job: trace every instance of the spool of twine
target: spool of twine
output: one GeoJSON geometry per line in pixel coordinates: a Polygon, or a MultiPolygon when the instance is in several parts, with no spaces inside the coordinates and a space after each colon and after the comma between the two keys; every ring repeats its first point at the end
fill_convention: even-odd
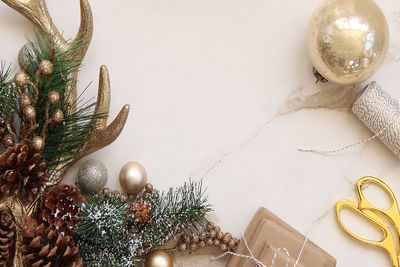
{"type": "Polygon", "coordinates": [[[377,137],[399,158],[400,146],[400,107],[398,101],[385,92],[376,82],[371,82],[364,91],[355,101],[352,106],[353,113],[375,134],[379,134],[377,137]]]}
{"type": "Polygon", "coordinates": [[[367,85],[363,91],[354,102],[351,109],[354,114],[374,133],[374,135],[366,139],[358,141],[349,145],[332,150],[304,149],[298,149],[299,151],[306,152],[311,152],[325,154],[340,152],[357,145],[370,142],[376,138],[380,139],[396,156],[400,158],[400,106],[397,100],[388,94],[375,82],[372,82],[367,85]]]}

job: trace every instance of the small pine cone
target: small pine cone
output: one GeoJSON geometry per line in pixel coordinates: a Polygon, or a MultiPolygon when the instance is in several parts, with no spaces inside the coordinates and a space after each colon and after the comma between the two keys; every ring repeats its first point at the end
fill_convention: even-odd
{"type": "Polygon", "coordinates": [[[79,211],[78,203],[85,202],[85,199],[78,189],[71,185],[60,184],[51,188],[44,196],[40,204],[40,210],[41,218],[50,225],[55,227],[58,232],[64,235],[74,236],[77,228],[77,221],[76,217],[79,211]]]}
{"type": "Polygon", "coordinates": [[[132,218],[138,223],[143,225],[146,224],[152,224],[151,218],[152,218],[151,206],[150,203],[145,202],[141,200],[133,204],[132,211],[132,218]]]}
{"type": "Polygon", "coordinates": [[[14,146],[7,149],[7,151],[0,155],[0,187],[1,193],[8,194],[14,194],[20,197],[24,190],[27,194],[29,201],[33,201],[34,197],[40,193],[43,189],[43,187],[47,180],[46,169],[46,163],[40,160],[41,156],[41,153],[36,151],[26,142],[21,142],[14,146]]]}
{"type": "Polygon", "coordinates": [[[15,243],[16,231],[15,222],[13,217],[9,210],[5,209],[0,210],[0,266],[10,266],[12,262],[15,248],[15,243]]]}
{"type": "Polygon", "coordinates": [[[83,263],[79,256],[79,249],[72,240],[70,236],[64,236],[57,233],[53,226],[48,226],[47,224],[43,223],[39,225],[35,220],[29,217],[24,217],[21,221],[21,231],[22,243],[19,249],[23,256],[26,265],[33,267],[83,267],[83,263]]]}

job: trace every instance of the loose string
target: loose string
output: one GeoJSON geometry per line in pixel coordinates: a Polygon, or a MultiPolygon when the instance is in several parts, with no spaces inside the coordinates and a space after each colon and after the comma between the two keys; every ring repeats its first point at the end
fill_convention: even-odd
{"type": "MultiPolygon", "coordinates": [[[[250,255],[244,255],[229,251],[222,254],[216,257],[211,257],[211,260],[214,261],[218,260],[226,256],[227,255],[231,255],[239,257],[248,259],[253,260],[255,264],[259,267],[266,267],[268,266],[264,264],[254,256],[244,236],[243,234],[242,237],[246,248],[250,255]]],[[[278,254],[282,251],[284,251],[286,255],[286,267],[289,267],[290,255],[289,251],[285,248],[280,247],[277,251],[275,251],[271,264],[271,267],[273,267],[278,254]]],[[[305,247],[309,239],[307,234],[304,240],[301,248],[297,258],[293,267],[297,266],[299,262],[305,247]]]]}
{"type": "Polygon", "coordinates": [[[376,138],[382,135],[382,133],[389,127],[385,127],[385,128],[379,131],[379,132],[372,136],[363,140],[358,141],[346,146],[344,146],[338,149],[332,150],[328,150],[310,149],[298,148],[297,150],[301,152],[309,152],[321,154],[329,154],[341,152],[346,150],[352,147],[363,144],[368,143],[372,141],[376,138]]]}
{"type": "Polygon", "coordinates": [[[333,150],[306,149],[302,148],[298,148],[297,150],[303,152],[310,152],[322,154],[329,154],[341,152],[357,145],[368,143],[378,138],[397,156],[400,157],[400,106],[397,100],[388,94],[375,82],[370,82],[366,87],[362,94],[356,99],[352,106],[352,111],[374,134],[373,136],[333,150]]]}

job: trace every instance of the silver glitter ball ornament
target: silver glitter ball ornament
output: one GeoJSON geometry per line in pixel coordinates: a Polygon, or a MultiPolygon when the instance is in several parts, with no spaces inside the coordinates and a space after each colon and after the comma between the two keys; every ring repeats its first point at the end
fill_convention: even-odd
{"type": "Polygon", "coordinates": [[[102,190],[106,183],[108,175],[107,170],[104,164],[98,160],[92,159],[84,162],[81,166],[79,170],[78,177],[78,183],[82,191],[89,193],[96,193],[102,190]]]}
{"type": "Polygon", "coordinates": [[[30,62],[30,58],[32,58],[34,54],[33,48],[28,44],[25,44],[20,50],[18,56],[18,63],[21,70],[26,70],[29,66],[30,62]]]}

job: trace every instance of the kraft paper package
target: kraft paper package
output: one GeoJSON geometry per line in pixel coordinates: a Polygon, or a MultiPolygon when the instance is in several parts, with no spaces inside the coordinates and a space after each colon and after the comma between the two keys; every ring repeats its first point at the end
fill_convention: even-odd
{"type": "MultiPolygon", "coordinates": [[[[304,242],[305,236],[300,233],[265,208],[260,208],[250,223],[244,235],[249,246],[255,258],[259,260],[266,265],[270,267],[276,251],[276,257],[274,263],[274,267],[286,267],[288,257],[286,253],[283,249],[279,250],[281,248],[286,248],[289,254],[289,266],[293,266],[296,261],[304,242]]],[[[336,266],[336,260],[330,255],[315,244],[310,240],[308,240],[303,251],[297,267],[332,267],[336,266]]],[[[227,267],[254,267],[255,262],[251,259],[246,259],[232,255],[227,267]]],[[[250,255],[242,239],[239,246],[235,252],[244,255],[250,255]]]]}

